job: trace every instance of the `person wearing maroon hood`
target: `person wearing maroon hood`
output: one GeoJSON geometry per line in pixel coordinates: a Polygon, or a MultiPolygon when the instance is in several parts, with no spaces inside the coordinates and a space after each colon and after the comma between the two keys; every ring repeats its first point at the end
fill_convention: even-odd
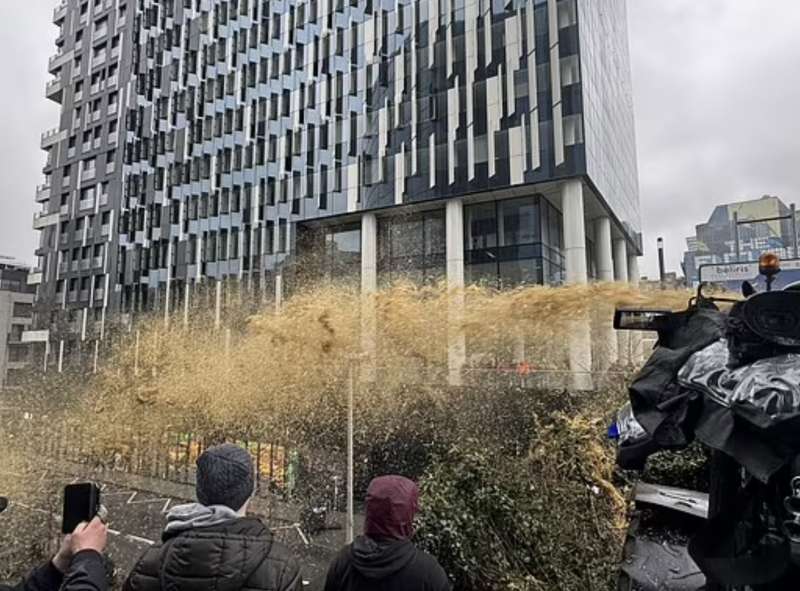
{"type": "Polygon", "coordinates": [[[451,585],[443,569],[432,556],[416,548],[411,539],[413,532],[413,521],[418,509],[419,490],[415,483],[401,476],[384,476],[373,479],[368,488],[366,502],[366,516],[364,534],[342,550],[329,568],[324,591],[450,591],[451,585]]]}

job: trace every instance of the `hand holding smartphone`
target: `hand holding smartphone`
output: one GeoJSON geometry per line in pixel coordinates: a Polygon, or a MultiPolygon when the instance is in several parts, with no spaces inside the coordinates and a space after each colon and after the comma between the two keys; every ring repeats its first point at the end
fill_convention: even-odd
{"type": "Polygon", "coordinates": [[[92,483],[80,483],[66,486],[64,490],[64,503],[62,525],[62,532],[65,534],[71,534],[81,522],[90,523],[98,513],[100,506],[100,490],[98,486],[92,483]]]}

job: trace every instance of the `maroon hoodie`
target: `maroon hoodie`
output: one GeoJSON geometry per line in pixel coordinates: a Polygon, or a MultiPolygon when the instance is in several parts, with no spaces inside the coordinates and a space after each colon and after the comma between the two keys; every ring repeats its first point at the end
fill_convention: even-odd
{"type": "Polygon", "coordinates": [[[415,483],[401,476],[383,476],[375,479],[371,482],[367,492],[364,536],[358,537],[353,544],[344,548],[339,554],[329,569],[324,591],[449,591],[450,584],[442,568],[433,557],[415,547],[410,540],[413,534],[413,520],[418,510],[419,490],[415,483]]]}

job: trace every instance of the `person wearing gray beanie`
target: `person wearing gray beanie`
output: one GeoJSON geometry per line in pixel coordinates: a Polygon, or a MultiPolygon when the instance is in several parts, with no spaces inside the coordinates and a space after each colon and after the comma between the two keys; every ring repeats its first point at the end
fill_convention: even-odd
{"type": "Polygon", "coordinates": [[[162,591],[163,587],[180,588],[184,581],[191,580],[202,587],[252,591],[299,591],[301,583],[299,566],[287,547],[274,540],[271,531],[257,518],[247,515],[248,506],[255,491],[255,467],[249,452],[236,445],[228,443],[208,448],[196,461],[196,502],[174,507],[168,514],[161,545],[152,547],[142,556],[123,586],[123,591],[162,591]]]}
{"type": "Polygon", "coordinates": [[[237,512],[245,513],[243,509],[253,495],[255,486],[255,474],[254,465],[249,452],[242,448],[233,444],[227,443],[207,449],[197,460],[196,491],[198,502],[205,506],[220,505],[225,506],[237,512]]]}

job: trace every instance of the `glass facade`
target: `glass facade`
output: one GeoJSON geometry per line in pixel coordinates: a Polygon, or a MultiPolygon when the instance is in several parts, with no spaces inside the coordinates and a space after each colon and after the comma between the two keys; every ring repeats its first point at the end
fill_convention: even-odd
{"type": "Polygon", "coordinates": [[[420,284],[432,284],[445,279],[446,268],[445,215],[443,210],[436,210],[407,216],[392,216],[379,219],[378,250],[378,270],[380,283],[389,284],[399,279],[407,280],[420,284]]]}
{"type": "Polygon", "coordinates": [[[302,227],[298,234],[298,250],[301,254],[295,260],[293,279],[295,284],[313,283],[321,279],[346,282],[359,281],[361,272],[361,230],[359,224],[345,224],[312,228],[302,227]]]}
{"type": "Polygon", "coordinates": [[[583,91],[583,115],[587,174],[613,213],[619,220],[633,242],[641,252],[641,224],[631,71],[627,25],[626,0],[577,0],[580,44],[581,71],[583,91]]]}
{"type": "Polygon", "coordinates": [[[562,231],[562,214],[545,198],[537,196],[509,200],[483,203],[466,206],[464,211],[465,261],[465,277],[468,283],[480,283],[495,287],[512,287],[525,284],[561,283],[563,278],[562,231]]]}
{"type": "MultiPolygon", "coordinates": [[[[383,210],[457,197],[484,199],[489,192],[513,188],[515,194],[536,194],[543,184],[586,176],[613,213],[634,236],[640,227],[624,0],[315,0],[292,2],[269,0],[140,1],[121,3],[70,3],[63,18],[63,50],[53,67],[64,80],[59,129],[47,136],[48,184],[37,193],[47,205],[39,256],[48,260],[40,294],[69,308],[137,312],[167,303],[176,310],[183,295],[205,281],[235,278],[259,285],[301,256],[297,234],[303,224],[337,224],[366,210],[383,210]],[[91,254],[97,244],[107,251],[101,258],[91,254]],[[107,40],[88,34],[97,28],[107,40]]],[[[496,211],[494,236],[476,216],[474,239],[494,246],[468,248],[472,275],[508,276],[517,282],[559,279],[561,264],[548,211],[531,207],[507,214],[496,211]],[[533,216],[538,215],[539,235],[531,234],[533,216]],[[503,261],[493,261],[490,249],[498,249],[503,261]]],[[[380,264],[389,277],[401,273],[428,282],[440,273],[442,251],[434,217],[403,228],[422,242],[412,247],[386,229],[380,264]]],[[[354,253],[334,240],[330,248],[334,267],[354,253]]]]}

